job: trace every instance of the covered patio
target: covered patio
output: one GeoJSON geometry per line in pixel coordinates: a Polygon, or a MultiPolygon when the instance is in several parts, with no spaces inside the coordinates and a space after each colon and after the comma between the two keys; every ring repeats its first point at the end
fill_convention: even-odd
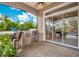
{"type": "MultiPolygon", "coordinates": [[[[1,35],[2,36],[6,34],[8,35],[11,40],[12,45],[16,50],[17,48],[16,56],[19,57],[79,57],[79,35],[78,37],[79,31],[79,23],[78,25],[79,19],[79,3],[77,2],[0,2],[1,5],[6,5],[14,8],[19,9],[25,12],[26,10],[28,14],[28,16],[32,14],[35,18],[31,17],[30,19],[35,19],[37,20],[36,24],[33,24],[37,26],[35,27],[34,27],[31,25],[27,25],[27,27],[25,24],[19,22],[21,22],[20,20],[18,23],[19,24],[18,27],[19,27],[17,31],[12,25],[12,29],[11,27],[10,30],[0,30],[0,38],[2,39],[1,35]],[[23,24],[22,26],[21,23],[22,24],[23,24]],[[23,25],[24,25],[25,25],[24,27],[23,25]],[[28,28],[25,28],[26,27],[28,28]]],[[[5,20],[8,18],[4,17],[5,20]]],[[[3,54],[2,56],[7,56],[3,54]]],[[[25,13],[24,16],[27,16],[25,13]]],[[[30,24],[30,22],[28,23],[30,24]]]]}

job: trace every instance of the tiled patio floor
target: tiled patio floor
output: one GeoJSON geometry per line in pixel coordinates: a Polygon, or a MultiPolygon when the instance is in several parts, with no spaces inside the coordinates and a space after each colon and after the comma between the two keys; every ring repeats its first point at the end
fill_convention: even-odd
{"type": "Polygon", "coordinates": [[[66,47],[55,44],[50,43],[46,42],[43,42],[43,43],[31,46],[25,47],[22,52],[17,56],[22,57],[77,57],[75,56],[79,57],[79,50],[78,50],[71,48],[66,47]]]}

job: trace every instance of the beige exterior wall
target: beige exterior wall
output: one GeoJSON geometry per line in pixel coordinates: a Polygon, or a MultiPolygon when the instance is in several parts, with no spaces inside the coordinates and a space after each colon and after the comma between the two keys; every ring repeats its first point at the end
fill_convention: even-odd
{"type": "Polygon", "coordinates": [[[43,33],[43,16],[38,16],[38,29],[40,33],[43,33]]]}

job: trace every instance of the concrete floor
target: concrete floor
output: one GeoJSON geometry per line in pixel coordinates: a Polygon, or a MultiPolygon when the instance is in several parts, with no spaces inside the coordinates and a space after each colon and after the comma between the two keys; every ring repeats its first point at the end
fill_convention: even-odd
{"type": "MultiPolygon", "coordinates": [[[[78,39],[63,39],[63,43],[69,45],[73,46],[78,47],[78,39]]],[[[62,43],[62,38],[56,38],[54,39],[52,40],[51,38],[50,40],[55,42],[62,43]]]]}
{"type": "Polygon", "coordinates": [[[25,47],[25,49],[24,47],[22,52],[18,54],[18,57],[79,57],[79,50],[75,49],[62,46],[56,44],[45,42],[38,44],[25,47]]]}
{"type": "Polygon", "coordinates": [[[73,46],[78,47],[78,39],[64,39],[64,44],[70,45],[73,46]]]}

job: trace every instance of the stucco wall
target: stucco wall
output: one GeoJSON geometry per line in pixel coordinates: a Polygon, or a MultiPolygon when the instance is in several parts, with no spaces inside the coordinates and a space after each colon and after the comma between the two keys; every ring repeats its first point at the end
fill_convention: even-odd
{"type": "Polygon", "coordinates": [[[39,15],[38,18],[38,29],[40,33],[43,33],[43,16],[39,15]]]}

